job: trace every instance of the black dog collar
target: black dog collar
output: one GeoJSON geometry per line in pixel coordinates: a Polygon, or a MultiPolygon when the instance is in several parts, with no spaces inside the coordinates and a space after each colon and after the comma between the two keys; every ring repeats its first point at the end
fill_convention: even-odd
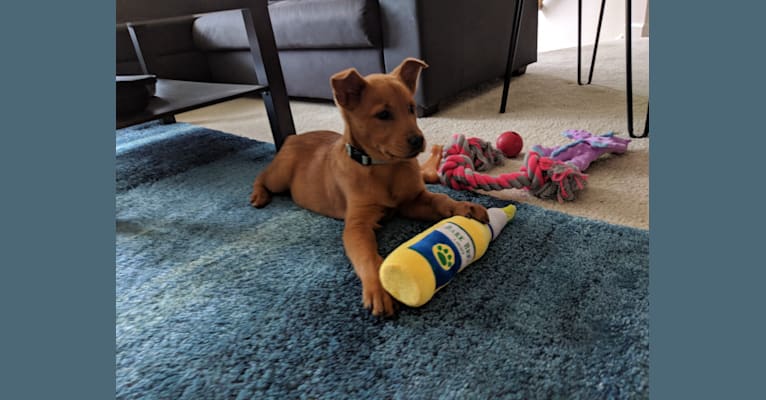
{"type": "Polygon", "coordinates": [[[355,147],[348,143],[345,144],[347,154],[354,160],[364,166],[375,165],[380,164],[384,164],[387,162],[383,161],[375,160],[370,157],[362,150],[355,147]]]}

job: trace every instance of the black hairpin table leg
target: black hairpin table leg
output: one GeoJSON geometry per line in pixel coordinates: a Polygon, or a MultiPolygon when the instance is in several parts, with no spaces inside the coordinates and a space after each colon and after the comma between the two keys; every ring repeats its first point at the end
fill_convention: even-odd
{"type": "Polygon", "coordinates": [[[644,130],[641,136],[634,135],[633,120],[633,104],[632,81],[632,37],[631,26],[632,22],[631,11],[632,0],[626,0],[626,9],[625,13],[626,17],[625,26],[626,54],[626,85],[628,132],[630,137],[635,138],[641,138],[648,137],[649,132],[648,131],[649,122],[648,118],[649,114],[647,103],[647,116],[644,130]]]}
{"type": "Polygon", "coordinates": [[[602,0],[597,27],[596,35],[595,40],[591,63],[589,73],[588,82],[586,83],[590,84],[592,80],[596,57],[600,36],[606,0],[602,0]]]}
{"type": "MultiPolygon", "coordinates": [[[[592,80],[596,57],[600,36],[606,0],[602,0],[600,10],[594,45],[587,84],[590,84],[592,80]]],[[[581,41],[582,33],[582,0],[578,0],[578,56],[577,77],[578,85],[583,85],[581,78],[581,55],[582,39],[581,41]]]]}
{"type": "MultiPolygon", "coordinates": [[[[647,104],[647,114],[645,126],[642,135],[638,136],[634,134],[633,123],[633,104],[632,81],[632,34],[631,30],[632,18],[631,14],[632,0],[626,0],[626,9],[625,13],[626,17],[625,28],[626,52],[626,73],[627,119],[629,136],[633,138],[641,138],[648,137],[649,129],[649,112],[647,104]]],[[[587,84],[590,84],[592,80],[603,17],[605,5],[605,0],[602,0],[592,57],[587,84]]],[[[578,0],[578,43],[577,66],[577,79],[578,85],[583,85],[581,78],[581,58],[582,14],[582,0],[578,0]]]]}
{"type": "Polygon", "coordinates": [[[511,35],[504,79],[504,86],[501,100],[500,113],[505,113],[507,103],[507,99],[512,72],[515,55],[517,49],[518,39],[520,28],[521,16],[523,9],[524,0],[516,0],[514,14],[512,31],[511,35]]]}
{"type": "Polygon", "coordinates": [[[578,0],[578,13],[577,20],[578,24],[577,49],[577,79],[578,85],[582,85],[581,76],[581,62],[582,32],[582,0],[578,0]]]}

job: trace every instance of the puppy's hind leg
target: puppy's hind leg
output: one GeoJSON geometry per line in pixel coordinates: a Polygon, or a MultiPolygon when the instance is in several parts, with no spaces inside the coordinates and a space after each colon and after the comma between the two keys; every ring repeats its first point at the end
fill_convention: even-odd
{"type": "Polygon", "coordinates": [[[292,165],[278,154],[271,163],[255,180],[253,184],[253,190],[250,197],[250,203],[253,207],[260,208],[264,207],[270,203],[273,193],[279,193],[289,190],[290,177],[292,173],[292,165]]]}

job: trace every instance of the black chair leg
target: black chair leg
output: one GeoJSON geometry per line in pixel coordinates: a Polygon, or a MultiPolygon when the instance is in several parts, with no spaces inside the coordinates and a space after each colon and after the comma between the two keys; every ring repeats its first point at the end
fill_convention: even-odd
{"type": "Polygon", "coordinates": [[[510,82],[512,76],[512,72],[515,55],[517,49],[518,39],[520,28],[521,17],[523,10],[523,6],[524,0],[516,0],[515,7],[512,32],[509,45],[509,49],[504,78],[504,86],[501,100],[500,113],[505,113],[510,82]]]}

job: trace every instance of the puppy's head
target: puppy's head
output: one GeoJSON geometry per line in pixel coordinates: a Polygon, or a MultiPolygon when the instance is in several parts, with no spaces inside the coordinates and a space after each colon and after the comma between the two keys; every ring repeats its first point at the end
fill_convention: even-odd
{"type": "Polygon", "coordinates": [[[346,134],[353,145],[359,147],[374,159],[393,161],[412,159],[425,149],[425,142],[423,135],[417,124],[414,96],[420,71],[427,66],[424,62],[414,58],[407,58],[389,74],[373,74],[363,77],[353,68],[342,71],[332,76],[331,81],[335,100],[346,123],[346,134]]]}

